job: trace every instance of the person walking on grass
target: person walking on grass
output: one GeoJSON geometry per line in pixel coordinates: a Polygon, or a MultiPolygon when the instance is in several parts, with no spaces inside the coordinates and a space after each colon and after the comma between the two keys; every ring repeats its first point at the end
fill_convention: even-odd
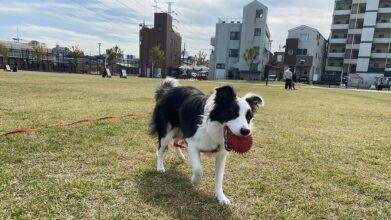
{"type": "Polygon", "coordinates": [[[297,79],[297,75],[295,70],[292,75],[292,86],[293,90],[296,90],[295,86],[297,79]]]}
{"type": "Polygon", "coordinates": [[[289,67],[284,73],[285,85],[285,89],[286,91],[289,87],[290,91],[292,88],[292,75],[293,75],[291,70],[290,69],[289,67]]]}

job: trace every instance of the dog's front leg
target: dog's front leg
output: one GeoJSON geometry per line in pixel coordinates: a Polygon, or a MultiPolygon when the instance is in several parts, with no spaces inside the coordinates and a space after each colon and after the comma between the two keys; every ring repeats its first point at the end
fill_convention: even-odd
{"type": "Polygon", "coordinates": [[[189,157],[192,163],[193,176],[192,177],[192,183],[195,187],[197,185],[201,182],[202,176],[202,167],[200,158],[200,154],[199,150],[194,147],[195,146],[190,143],[188,143],[188,149],[189,157]]]}
{"type": "Polygon", "coordinates": [[[230,203],[230,200],[226,197],[223,191],[223,179],[225,166],[227,155],[227,153],[224,153],[217,156],[215,162],[215,190],[216,196],[220,204],[227,205],[231,204],[230,203]]]}

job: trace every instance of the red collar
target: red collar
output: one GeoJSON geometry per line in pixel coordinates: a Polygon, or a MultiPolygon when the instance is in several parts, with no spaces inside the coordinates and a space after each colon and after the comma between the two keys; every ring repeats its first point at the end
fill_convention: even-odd
{"type": "MultiPolygon", "coordinates": [[[[206,153],[210,153],[212,154],[217,153],[221,150],[220,149],[218,146],[217,148],[209,151],[201,151],[199,152],[206,153]]],[[[182,148],[182,149],[186,148],[185,146],[175,141],[174,143],[174,147],[178,148],[182,148]]]]}

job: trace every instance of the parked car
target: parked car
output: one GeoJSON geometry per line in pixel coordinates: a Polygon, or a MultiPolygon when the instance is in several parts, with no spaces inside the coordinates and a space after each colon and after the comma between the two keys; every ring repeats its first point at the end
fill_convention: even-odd
{"type": "Polygon", "coordinates": [[[299,76],[298,82],[300,83],[304,83],[308,84],[309,82],[309,78],[306,76],[301,76],[300,78],[299,76]]]}
{"type": "Polygon", "coordinates": [[[278,81],[277,75],[269,75],[268,77],[268,81],[278,81]]]}

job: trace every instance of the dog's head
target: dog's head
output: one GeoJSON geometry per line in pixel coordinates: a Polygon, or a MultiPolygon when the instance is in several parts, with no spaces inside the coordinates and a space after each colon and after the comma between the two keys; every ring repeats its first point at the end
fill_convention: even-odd
{"type": "Polygon", "coordinates": [[[223,86],[215,89],[214,98],[213,108],[210,113],[209,117],[211,121],[216,121],[220,123],[229,128],[231,132],[238,136],[246,136],[251,135],[252,131],[252,121],[254,113],[256,112],[259,106],[264,106],[264,101],[261,97],[252,93],[247,94],[241,98],[237,96],[234,90],[231,86],[223,86]]]}

